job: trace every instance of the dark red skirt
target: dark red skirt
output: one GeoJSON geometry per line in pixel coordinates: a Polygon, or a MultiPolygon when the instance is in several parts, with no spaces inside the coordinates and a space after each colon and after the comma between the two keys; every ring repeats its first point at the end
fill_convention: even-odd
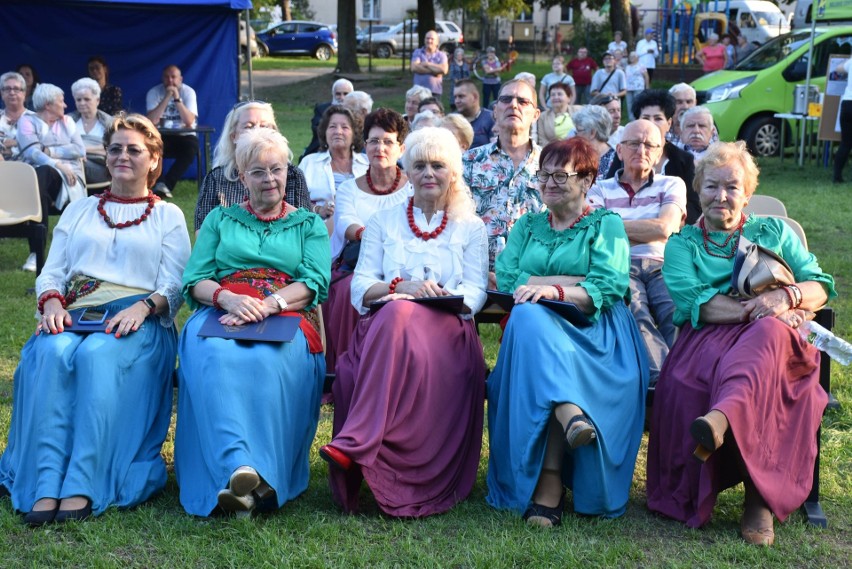
{"type": "Polygon", "coordinates": [[[331,276],[333,284],[329,287],[328,298],[323,305],[323,315],[326,338],[326,368],[329,373],[334,373],[337,360],[349,347],[353,333],[359,320],[359,314],[353,307],[351,303],[351,289],[352,273],[343,272],[338,269],[333,269],[331,276]]]}
{"type": "Polygon", "coordinates": [[[361,479],[366,480],[381,510],[390,515],[402,517],[421,517],[444,512],[469,495],[475,481],[479,462],[482,438],[486,370],[481,345],[472,320],[462,320],[457,316],[401,300],[389,303],[374,315],[363,317],[358,324],[349,349],[338,359],[336,380],[333,386],[335,404],[333,445],[348,455],[356,464],[347,472],[330,468],[330,483],[334,500],[347,512],[357,512],[361,479]]]}
{"type": "Polygon", "coordinates": [[[781,521],[802,504],[812,488],[814,464],[817,452],[816,435],[828,397],[819,384],[819,351],[800,339],[798,332],[773,317],[744,324],[728,325],[707,325],[698,331],[686,324],[667,358],[657,384],[652,415],[647,464],[647,497],[649,509],[684,522],[691,527],[700,527],[709,521],[719,492],[742,481],[736,453],[738,448],[750,477],[774,514],[781,521]],[[703,465],[692,456],[696,443],[689,433],[690,423],[715,407],[727,416],[736,446],[728,442],[703,465]]]}

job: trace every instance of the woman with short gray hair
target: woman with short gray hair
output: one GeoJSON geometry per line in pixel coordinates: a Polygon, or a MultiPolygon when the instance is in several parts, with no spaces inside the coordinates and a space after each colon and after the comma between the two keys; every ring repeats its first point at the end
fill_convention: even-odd
{"type": "Polygon", "coordinates": [[[26,82],[23,76],[16,72],[8,72],[0,75],[0,93],[2,97],[4,108],[0,110],[0,160],[13,158],[20,152],[16,137],[18,119],[24,114],[29,112],[24,105],[26,90],[26,82]]]}
{"type": "Polygon", "coordinates": [[[105,162],[106,155],[103,141],[103,137],[113,122],[114,117],[103,111],[98,109],[100,101],[101,89],[96,80],[89,78],[81,78],[72,84],[71,90],[74,98],[77,110],[70,115],[84,143],[86,150],[86,156],[84,162],[85,177],[87,185],[96,184],[101,184],[108,181],[109,177],[105,162]]]}
{"type": "Polygon", "coordinates": [[[588,140],[598,153],[599,161],[598,175],[602,180],[606,175],[616,155],[615,150],[607,143],[612,125],[612,118],[604,107],[593,105],[587,105],[577,112],[573,117],[576,135],[580,136],[588,140]]]}

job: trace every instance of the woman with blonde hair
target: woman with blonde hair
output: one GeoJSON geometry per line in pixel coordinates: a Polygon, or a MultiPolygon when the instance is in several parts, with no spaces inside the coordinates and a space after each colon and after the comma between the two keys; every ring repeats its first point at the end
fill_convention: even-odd
{"type": "Polygon", "coordinates": [[[362,314],[348,351],[339,358],[334,386],[335,410],[332,442],[322,447],[319,454],[329,463],[333,498],[347,512],[357,511],[360,483],[365,478],[381,510],[391,516],[420,517],[444,512],[469,495],[475,481],[482,439],[485,362],[472,317],[484,305],[488,260],[486,231],[482,222],[476,215],[472,198],[462,179],[461,151],[452,134],[443,128],[426,127],[407,136],[403,160],[415,193],[407,203],[375,213],[367,224],[352,285],[352,305],[362,314]],[[445,311],[431,305],[412,302],[408,299],[438,299],[451,295],[463,297],[458,312],[445,311]],[[372,305],[378,301],[389,301],[375,312],[372,305]]]}

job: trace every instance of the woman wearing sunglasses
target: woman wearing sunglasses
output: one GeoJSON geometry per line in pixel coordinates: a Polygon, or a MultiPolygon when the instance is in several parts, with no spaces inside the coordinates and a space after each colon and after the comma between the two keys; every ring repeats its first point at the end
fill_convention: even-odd
{"type": "Polygon", "coordinates": [[[183,294],[190,306],[196,310],[182,330],[179,349],[179,398],[175,445],[175,467],[182,505],[191,515],[208,516],[214,513],[249,513],[255,509],[277,509],[306,490],[309,476],[309,450],[318,424],[320,400],[326,368],[322,352],[317,305],[327,297],[331,264],[327,229],[319,216],[286,203],[285,190],[290,152],[287,141],[279,132],[263,128],[251,130],[236,141],[235,161],[240,179],[249,192],[242,202],[213,210],[204,222],[183,276],[183,294]],[[228,327],[273,319],[279,316],[295,317],[299,325],[292,342],[242,341],[219,337],[203,337],[198,334],[208,319],[228,327]]]}
{"type": "MultiPolygon", "coordinates": [[[[235,154],[236,141],[243,134],[256,128],[263,127],[278,130],[272,106],[268,103],[261,101],[249,101],[236,104],[225,119],[224,126],[213,156],[213,169],[206,175],[199,193],[194,218],[195,232],[199,231],[204,220],[213,208],[219,206],[226,207],[244,201],[247,189],[240,180],[236,169],[235,154]]],[[[311,204],[305,177],[300,169],[288,162],[287,181],[285,190],[287,202],[297,208],[310,208],[311,204]]]]}
{"type": "Polygon", "coordinates": [[[614,517],[624,514],[642,432],[648,375],[644,343],[624,299],[629,295],[629,242],[620,216],[603,209],[591,210],[585,196],[596,178],[598,154],[588,141],[576,137],[551,143],[542,150],[537,177],[546,212],[525,214],[514,226],[506,247],[495,263],[499,290],[513,294],[516,304],[506,324],[496,367],[487,381],[488,421],[490,450],[487,501],[496,508],[514,510],[531,525],[550,527],[561,524],[567,485],[573,492],[574,511],[586,515],[614,517]],[[541,298],[573,303],[591,322],[589,326],[576,325],[538,302],[541,298]]]}
{"type": "Polygon", "coordinates": [[[160,450],[170,424],[177,337],[173,319],[182,303],[180,292],[181,275],[191,249],[184,216],[177,206],[160,201],[150,190],[162,170],[162,139],[150,120],[140,115],[117,118],[106,132],[106,161],[112,180],[111,188],[103,194],[71,202],[57,223],[45,268],[36,281],[40,316],[35,335],[24,346],[14,380],[14,406],[8,442],[0,463],[0,493],[10,492],[14,509],[25,512],[24,522],[32,526],[82,519],[111,507],[129,508],[146,500],[164,488],[168,474],[160,450]]]}

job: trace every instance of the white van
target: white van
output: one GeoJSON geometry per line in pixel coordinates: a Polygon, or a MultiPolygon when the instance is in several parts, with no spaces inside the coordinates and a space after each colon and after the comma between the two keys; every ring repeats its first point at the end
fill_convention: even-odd
{"type": "MultiPolygon", "coordinates": [[[[727,4],[729,11],[729,21],[738,27],[743,36],[750,42],[756,41],[762,44],[768,40],[790,31],[789,22],[777,5],[766,0],[730,0],[727,4]]],[[[707,6],[713,11],[725,12],[725,2],[720,0],[716,3],[710,1],[707,6]]]]}
{"type": "MultiPolygon", "coordinates": [[[[812,10],[813,0],[798,0],[793,14],[792,27],[797,30],[804,28],[810,28],[812,25],[812,10]]],[[[821,26],[832,25],[852,25],[852,19],[846,17],[834,20],[820,20],[817,24],[821,26]]]]}

